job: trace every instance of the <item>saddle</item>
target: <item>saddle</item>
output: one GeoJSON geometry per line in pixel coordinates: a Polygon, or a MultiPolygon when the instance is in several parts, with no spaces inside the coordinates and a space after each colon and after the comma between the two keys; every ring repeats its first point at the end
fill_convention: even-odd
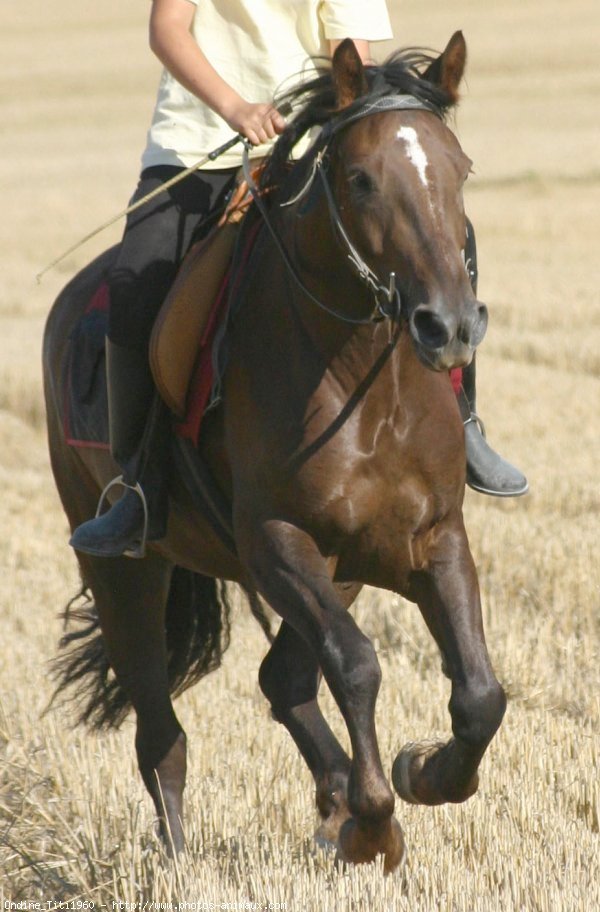
{"type": "MultiPolygon", "coordinates": [[[[177,437],[197,443],[202,419],[218,376],[213,363],[216,333],[226,320],[229,300],[229,280],[234,249],[240,235],[242,221],[251,203],[247,183],[240,181],[219,223],[206,237],[191,247],[156,320],[150,343],[149,361],[158,391],[178,420],[174,428],[177,437]]],[[[80,319],[73,329],[65,379],[64,434],[68,444],[75,447],[108,449],[108,425],[104,341],[108,330],[109,288],[105,277],[90,299],[80,319]]],[[[255,229],[249,231],[249,241],[239,261],[241,269],[250,252],[255,229]]]]}
{"type": "Polygon", "coordinates": [[[242,180],[238,184],[223,216],[216,227],[202,240],[192,246],[183,261],[173,284],[157,316],[151,337],[149,351],[150,365],[158,392],[174,414],[183,421],[188,410],[188,394],[199,360],[210,347],[224,311],[227,298],[228,273],[242,221],[252,201],[246,182],[242,180]]]}

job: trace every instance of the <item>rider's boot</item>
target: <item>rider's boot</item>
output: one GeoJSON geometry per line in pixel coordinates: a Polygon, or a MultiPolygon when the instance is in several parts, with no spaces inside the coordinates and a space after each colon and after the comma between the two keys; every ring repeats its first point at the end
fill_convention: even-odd
{"type": "Polygon", "coordinates": [[[145,353],[139,350],[115,344],[107,338],[106,347],[109,423],[111,452],[123,473],[109,483],[100,500],[96,517],[80,525],[73,533],[69,543],[77,550],[99,557],[144,557],[146,541],[160,540],[166,533],[168,502],[167,484],[170,424],[167,408],[156,393],[145,353]],[[109,489],[117,486],[124,487],[123,495],[104,513],[100,513],[109,489]]]}
{"type": "MultiPolygon", "coordinates": [[[[470,364],[462,370],[462,385],[459,394],[459,403],[464,422],[467,471],[467,484],[476,491],[490,495],[507,497],[524,495],[528,490],[528,482],[524,475],[517,468],[497,454],[486,442],[483,424],[476,413],[476,372],[474,356],[470,364]]],[[[472,223],[467,219],[467,239],[465,249],[465,262],[473,290],[476,295],[478,278],[476,244],[472,223]]]]}
{"type": "Polygon", "coordinates": [[[464,423],[467,471],[466,479],[469,486],[478,492],[490,495],[507,497],[524,495],[528,490],[528,482],[520,470],[496,453],[487,443],[483,425],[476,412],[475,395],[475,356],[471,362],[462,372],[462,385],[459,395],[459,403],[464,423]]]}

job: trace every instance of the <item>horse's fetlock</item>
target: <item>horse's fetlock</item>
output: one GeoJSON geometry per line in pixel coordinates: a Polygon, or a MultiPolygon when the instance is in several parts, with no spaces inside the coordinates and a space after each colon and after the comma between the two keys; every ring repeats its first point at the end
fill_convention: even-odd
{"type": "Polygon", "coordinates": [[[376,823],[390,818],[394,812],[395,800],[393,793],[385,780],[375,783],[370,783],[368,790],[363,787],[357,789],[351,781],[348,788],[348,803],[353,815],[359,820],[371,823],[376,823]]]}
{"type": "Polygon", "coordinates": [[[495,679],[482,686],[462,689],[454,691],[449,705],[453,723],[453,733],[465,743],[476,746],[487,744],[493,737],[502,722],[506,707],[506,698],[503,688],[495,679]]]}
{"type": "Polygon", "coordinates": [[[316,791],[316,802],[319,812],[324,819],[339,809],[341,805],[346,803],[346,799],[348,784],[348,773],[344,771],[331,772],[318,783],[316,791]]]}

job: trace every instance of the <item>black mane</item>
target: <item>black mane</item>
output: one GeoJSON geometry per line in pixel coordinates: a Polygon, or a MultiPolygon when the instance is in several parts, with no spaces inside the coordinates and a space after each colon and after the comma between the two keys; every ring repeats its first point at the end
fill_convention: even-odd
{"type": "MultiPolygon", "coordinates": [[[[338,113],[330,59],[321,57],[316,63],[317,75],[279,94],[275,101],[277,107],[290,106],[297,112],[277,141],[269,157],[261,179],[261,185],[273,187],[280,185],[282,178],[290,171],[287,167],[293,147],[311,129],[324,126],[338,113]]],[[[455,100],[445,90],[424,78],[427,69],[437,58],[423,49],[407,48],[393,52],[382,65],[367,65],[365,69],[369,88],[367,94],[356,101],[362,104],[369,98],[397,94],[405,94],[427,103],[444,119],[455,100]]]]}

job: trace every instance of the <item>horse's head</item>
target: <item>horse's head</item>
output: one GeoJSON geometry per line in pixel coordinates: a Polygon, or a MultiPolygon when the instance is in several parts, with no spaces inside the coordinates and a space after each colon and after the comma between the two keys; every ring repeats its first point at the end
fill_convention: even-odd
{"type": "MultiPolygon", "coordinates": [[[[468,364],[487,327],[487,308],[475,299],[465,264],[466,222],[463,201],[463,186],[472,165],[441,116],[444,109],[456,103],[467,54],[463,35],[457,31],[442,54],[414,80],[422,90],[426,82],[443,102],[440,108],[393,109],[348,118],[348,125],[339,131],[332,146],[332,167],[330,173],[337,203],[346,233],[372,271],[384,281],[394,272],[402,304],[402,315],[406,321],[418,356],[429,367],[438,371],[468,364]]],[[[386,66],[365,70],[351,41],[341,43],[333,58],[333,79],[341,118],[354,110],[362,98],[367,108],[374,89],[367,77],[375,72],[375,82],[385,80],[386,66]]]]}

